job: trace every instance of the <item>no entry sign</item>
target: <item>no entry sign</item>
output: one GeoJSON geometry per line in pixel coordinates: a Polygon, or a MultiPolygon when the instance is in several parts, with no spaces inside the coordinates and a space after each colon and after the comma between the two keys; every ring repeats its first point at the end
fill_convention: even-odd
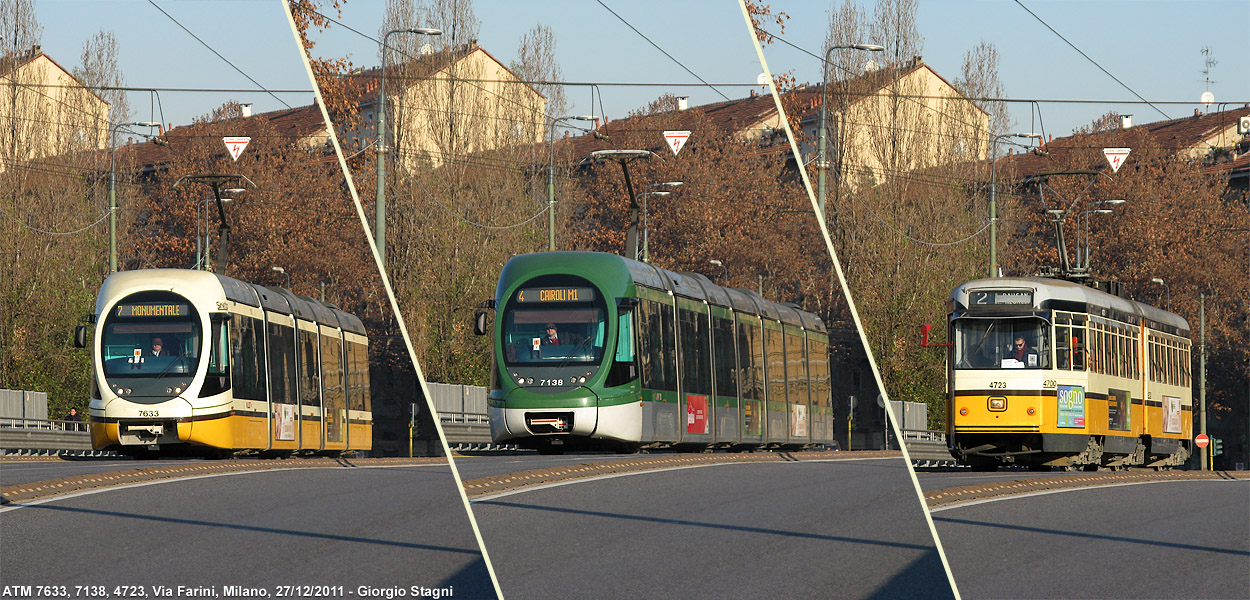
{"type": "Polygon", "coordinates": [[[1200,434],[1195,437],[1195,444],[1200,448],[1204,448],[1208,446],[1209,442],[1209,437],[1205,434],[1200,434]]]}

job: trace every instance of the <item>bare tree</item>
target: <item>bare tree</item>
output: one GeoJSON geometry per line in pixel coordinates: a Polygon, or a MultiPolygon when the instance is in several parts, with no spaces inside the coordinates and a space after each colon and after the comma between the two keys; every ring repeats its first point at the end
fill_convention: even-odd
{"type": "Polygon", "coordinates": [[[34,6],[34,0],[6,0],[0,3],[0,56],[7,57],[18,55],[39,44],[41,39],[42,27],[36,16],[34,6]]]}
{"type": "Polygon", "coordinates": [[[975,103],[991,115],[989,136],[995,136],[1007,132],[1012,125],[1005,101],[991,99],[1005,97],[1004,89],[998,75],[999,55],[996,45],[982,40],[976,47],[968,51],[965,55],[960,78],[956,80],[955,85],[966,97],[979,98],[975,103]]]}
{"type": "Polygon", "coordinates": [[[556,38],[550,27],[539,24],[522,36],[517,54],[517,59],[511,63],[510,67],[521,80],[541,83],[534,83],[535,88],[546,97],[548,119],[566,115],[568,105],[563,86],[560,82],[562,78],[562,72],[555,58],[556,38]]]}
{"type": "Polygon", "coordinates": [[[120,67],[118,41],[111,32],[101,30],[83,45],[80,66],[74,70],[74,74],[86,87],[91,88],[110,105],[108,121],[112,123],[122,123],[130,120],[130,111],[125,90],[103,88],[119,88],[125,86],[125,80],[120,67]]]}

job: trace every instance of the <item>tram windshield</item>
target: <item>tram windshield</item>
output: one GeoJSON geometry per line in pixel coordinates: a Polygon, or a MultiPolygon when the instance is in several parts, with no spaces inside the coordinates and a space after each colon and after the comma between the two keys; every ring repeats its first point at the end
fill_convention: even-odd
{"type": "Polygon", "coordinates": [[[584,363],[598,363],[603,357],[604,340],[606,331],[604,309],[594,306],[542,307],[509,310],[504,316],[503,332],[504,358],[507,365],[554,365],[584,363]]]}
{"type": "Polygon", "coordinates": [[[171,375],[194,374],[199,361],[203,343],[200,323],[194,310],[186,299],[170,300],[145,298],[136,302],[128,298],[113,309],[106,318],[101,337],[101,361],[105,375],[109,377],[138,377],[159,378],[171,375]]]}
{"type": "Polygon", "coordinates": [[[1044,320],[1033,317],[1014,318],[982,319],[966,318],[956,319],[954,323],[955,337],[955,369],[1050,369],[1051,344],[1048,333],[1050,328],[1044,320]]]}
{"type": "Polygon", "coordinates": [[[544,306],[531,309],[511,309],[504,316],[504,360],[507,365],[547,365],[580,364],[587,362],[599,362],[604,354],[604,310],[596,306],[544,306]]]}

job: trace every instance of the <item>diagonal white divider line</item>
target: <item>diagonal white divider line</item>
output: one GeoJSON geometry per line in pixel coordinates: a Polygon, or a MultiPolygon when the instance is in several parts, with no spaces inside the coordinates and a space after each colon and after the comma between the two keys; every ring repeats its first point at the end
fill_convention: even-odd
{"type": "Polygon", "coordinates": [[[910,473],[918,501],[923,510],[928,525],[956,600],[961,599],[955,580],[914,470],[911,465],[910,456],[897,420],[893,412],[886,387],[883,382],[852,295],[825,222],[820,216],[819,205],[805,168],[802,156],[782,105],[779,93],[754,29],[751,19],[744,0],[738,0],[750,38],[757,54],[793,155],[797,158],[798,169],[837,276],[875,379],[876,384],[884,400],[889,423],[899,444],[910,473]]]}
{"type": "Polygon", "coordinates": [[[433,402],[389,278],[383,266],[374,235],[371,229],[343,151],[338,139],[336,130],[327,110],[318,84],[316,80],[288,3],[283,0],[283,7],[286,12],[295,43],[302,59],[332,144],[360,220],[363,232],[366,236],[379,274],[414,368],[427,407],[431,414],[457,488],[497,596],[500,600],[504,598],[486,547],[463,486],[463,482],[446,439],[439,414],[433,402]]]}

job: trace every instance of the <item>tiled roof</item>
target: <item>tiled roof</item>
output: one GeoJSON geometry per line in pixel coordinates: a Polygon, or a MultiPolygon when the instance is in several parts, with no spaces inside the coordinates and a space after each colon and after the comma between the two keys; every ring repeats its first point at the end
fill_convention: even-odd
{"type": "MultiPolygon", "coordinates": [[[[221,122],[233,124],[232,134],[242,136],[255,135],[261,121],[267,121],[272,124],[277,135],[288,138],[294,143],[313,137],[325,131],[325,127],[321,112],[317,104],[289,109],[284,109],[221,122]]],[[[145,171],[158,169],[170,160],[172,149],[169,145],[160,144],[153,141],[122,146],[117,149],[117,161],[133,161],[137,168],[145,171]]],[[[159,138],[170,144],[177,144],[178,138],[190,134],[194,125],[177,127],[163,133],[159,138]]],[[[227,152],[223,143],[221,150],[223,155],[227,152]]]]}
{"type": "MultiPolygon", "coordinates": [[[[1186,156],[1191,149],[1198,149],[1205,153],[1207,140],[1224,130],[1235,126],[1239,117],[1250,116],[1250,106],[1235,109],[1137,125],[1127,129],[1117,129],[1089,134],[1080,134],[1051,140],[1044,145],[1045,157],[1030,152],[1000,158],[999,168],[1013,168],[1018,175],[1025,177],[1057,169],[1059,165],[1071,164],[1072,154],[1079,153],[1081,164],[1076,168],[1101,169],[1107,165],[1101,151],[1090,151],[1110,147],[1131,147],[1132,141],[1146,135],[1161,147],[1175,152],[1179,158],[1186,156]]],[[[1222,160],[1202,168],[1202,172],[1212,174],[1229,173],[1246,168],[1243,149],[1234,161],[1222,160]]]]}

